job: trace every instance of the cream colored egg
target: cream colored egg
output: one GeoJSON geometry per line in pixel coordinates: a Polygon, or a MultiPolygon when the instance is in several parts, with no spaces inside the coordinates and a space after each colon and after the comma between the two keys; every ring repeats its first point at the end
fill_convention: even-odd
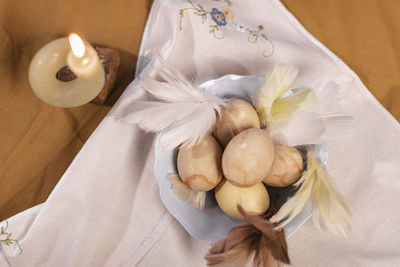
{"type": "Polygon", "coordinates": [[[274,143],[274,147],[275,155],[271,171],[263,180],[263,182],[271,186],[278,187],[282,187],[290,185],[294,183],[300,177],[303,170],[303,161],[300,152],[296,148],[283,145],[278,143],[274,143]]]}
{"type": "Polygon", "coordinates": [[[221,117],[218,116],[214,131],[214,135],[224,148],[232,138],[240,132],[247,129],[252,128],[260,128],[260,124],[258,116],[256,110],[247,102],[243,100],[239,99],[233,99],[228,101],[228,103],[226,107],[222,109],[221,117]]]}
{"type": "Polygon", "coordinates": [[[210,135],[208,135],[199,143],[187,149],[183,148],[178,151],[177,164],[178,172],[183,182],[195,191],[208,191],[214,188],[220,181],[222,177],[221,162],[222,151],[218,143],[214,137],[210,135]]]}
{"type": "Polygon", "coordinates": [[[244,188],[238,187],[233,185],[224,178],[217,187],[215,191],[215,196],[218,204],[224,213],[231,217],[236,219],[243,220],[244,218],[238,210],[236,206],[241,205],[244,210],[248,213],[254,215],[262,215],[268,210],[270,202],[268,193],[265,187],[262,183],[259,183],[250,187],[244,188]]]}
{"type": "Polygon", "coordinates": [[[245,187],[251,186],[260,183],[266,175],[270,172],[274,156],[274,150],[273,143],[267,131],[255,128],[251,128],[241,132],[232,139],[228,144],[223,154],[222,161],[222,166],[224,177],[236,186],[245,187]]]}

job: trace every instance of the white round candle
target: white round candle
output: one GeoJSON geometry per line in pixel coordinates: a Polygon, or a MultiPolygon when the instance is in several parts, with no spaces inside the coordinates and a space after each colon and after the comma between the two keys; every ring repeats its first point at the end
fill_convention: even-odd
{"type": "Polygon", "coordinates": [[[84,42],[76,35],[72,34],[69,38],[61,38],[53,41],[47,44],[38,51],[31,62],[29,70],[29,80],[34,93],[43,101],[51,105],[61,107],[75,107],[87,103],[96,97],[100,92],[104,86],[105,78],[104,70],[95,49],[91,47],[88,43],[84,42]],[[59,81],[56,77],[56,73],[66,64],[78,78],[68,82],[59,81]]]}

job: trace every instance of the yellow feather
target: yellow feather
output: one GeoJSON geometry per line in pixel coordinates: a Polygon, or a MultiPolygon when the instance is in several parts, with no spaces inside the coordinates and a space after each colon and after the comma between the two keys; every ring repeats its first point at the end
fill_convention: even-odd
{"type": "Polygon", "coordinates": [[[206,192],[199,192],[195,191],[182,182],[181,177],[180,179],[179,175],[174,173],[175,174],[170,174],[168,175],[168,179],[171,184],[173,190],[178,199],[182,201],[182,202],[189,203],[194,207],[199,209],[203,209],[205,204],[206,194],[206,192]]]}
{"type": "Polygon", "coordinates": [[[271,115],[271,111],[273,102],[283,95],[292,85],[298,74],[298,69],[293,66],[286,64],[276,64],[273,71],[265,80],[259,91],[259,94],[256,105],[256,109],[259,115],[261,121],[268,121],[271,115]]]}
{"type": "Polygon", "coordinates": [[[307,153],[307,169],[299,180],[293,185],[299,187],[299,189],[294,196],[283,205],[278,212],[271,218],[271,222],[278,223],[277,229],[281,229],[285,226],[302,211],[305,205],[311,200],[313,204],[313,222],[316,227],[320,229],[320,220],[332,233],[341,233],[346,236],[350,229],[349,224],[351,213],[343,198],[334,186],[328,175],[316,160],[313,150],[307,153]]]}
{"type": "Polygon", "coordinates": [[[298,92],[287,98],[279,99],[275,101],[272,105],[271,112],[271,120],[278,120],[289,117],[297,111],[311,111],[315,110],[318,102],[314,92],[310,89],[306,89],[298,92]]]}
{"type": "Polygon", "coordinates": [[[256,109],[262,124],[264,125],[271,121],[275,121],[289,117],[297,111],[315,111],[318,102],[314,92],[310,89],[302,90],[288,97],[281,99],[280,97],[285,93],[292,88],[294,82],[298,74],[298,69],[293,66],[285,64],[277,64],[272,72],[265,80],[265,81],[259,90],[259,93],[256,105],[256,109]]]}

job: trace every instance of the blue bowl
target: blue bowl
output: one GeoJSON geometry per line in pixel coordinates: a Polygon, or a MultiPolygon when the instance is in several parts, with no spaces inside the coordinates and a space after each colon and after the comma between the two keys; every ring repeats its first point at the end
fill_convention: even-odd
{"type": "MultiPolygon", "coordinates": [[[[155,161],[154,168],[155,176],[159,186],[161,199],[167,209],[194,238],[208,242],[213,243],[226,237],[230,229],[244,222],[233,219],[223,213],[216,203],[213,191],[207,193],[205,208],[201,210],[181,201],[176,197],[168,180],[167,176],[171,173],[177,173],[176,162],[177,150],[165,152],[160,144],[160,136],[164,133],[160,133],[157,138],[155,146],[155,161]]],[[[255,97],[264,79],[263,77],[253,76],[226,75],[218,79],[207,81],[200,85],[203,90],[223,98],[240,98],[249,102],[255,97]]],[[[285,228],[286,237],[289,238],[312,214],[312,205],[308,204],[285,228]]],[[[274,199],[279,207],[289,198],[295,193],[294,187],[277,188],[267,187],[270,199],[274,199]]],[[[315,151],[318,160],[326,169],[327,165],[328,150],[326,145],[314,145],[310,147],[315,151]]],[[[305,147],[298,147],[299,150],[305,152],[305,147]]]]}

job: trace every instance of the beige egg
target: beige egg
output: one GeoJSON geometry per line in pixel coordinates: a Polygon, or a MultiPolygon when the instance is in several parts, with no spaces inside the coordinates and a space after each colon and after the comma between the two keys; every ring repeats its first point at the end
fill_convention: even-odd
{"type": "Polygon", "coordinates": [[[256,110],[252,106],[252,105],[245,101],[240,99],[230,99],[226,107],[222,109],[221,117],[218,115],[214,131],[214,135],[223,147],[225,147],[233,137],[242,131],[251,128],[260,128],[260,124],[258,116],[256,110]]]}
{"type": "Polygon", "coordinates": [[[268,210],[270,202],[268,193],[265,187],[262,183],[259,183],[250,187],[243,188],[235,186],[225,179],[217,186],[215,192],[215,196],[218,204],[224,213],[231,217],[236,219],[243,220],[244,218],[238,210],[236,206],[241,205],[244,210],[248,213],[254,215],[262,215],[268,210]]]}
{"type": "Polygon", "coordinates": [[[240,187],[248,187],[260,183],[266,175],[270,172],[274,156],[274,150],[273,143],[267,131],[261,129],[253,128],[241,132],[232,139],[228,144],[222,156],[222,166],[224,177],[233,184],[240,187]]]}
{"type": "Polygon", "coordinates": [[[183,148],[178,151],[177,164],[178,172],[183,182],[195,191],[208,191],[214,188],[220,181],[222,177],[221,162],[222,151],[218,143],[214,137],[210,135],[208,135],[199,143],[187,149],[183,148]]]}
{"type": "Polygon", "coordinates": [[[300,152],[296,148],[283,145],[278,143],[274,143],[274,147],[275,155],[271,171],[263,180],[263,182],[271,186],[278,187],[282,187],[290,185],[297,181],[297,179],[301,176],[303,169],[303,161],[300,152]]]}

